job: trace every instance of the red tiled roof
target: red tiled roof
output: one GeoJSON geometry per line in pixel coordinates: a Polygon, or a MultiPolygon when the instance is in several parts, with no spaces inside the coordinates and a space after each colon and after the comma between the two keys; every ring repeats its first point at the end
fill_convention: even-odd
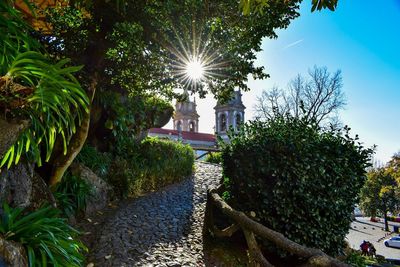
{"type": "MultiPolygon", "coordinates": [[[[199,141],[214,142],[217,140],[216,139],[215,135],[206,133],[190,132],[186,131],[182,131],[182,138],[185,140],[194,140],[199,141]]],[[[157,134],[172,135],[178,136],[178,131],[176,130],[167,129],[159,128],[150,128],[149,133],[157,134]]]]}

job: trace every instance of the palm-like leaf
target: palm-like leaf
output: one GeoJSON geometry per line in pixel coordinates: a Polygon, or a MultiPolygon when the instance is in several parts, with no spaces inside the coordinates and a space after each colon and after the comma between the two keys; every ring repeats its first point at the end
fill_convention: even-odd
{"type": "Polygon", "coordinates": [[[3,205],[3,212],[0,221],[0,233],[8,240],[13,240],[21,243],[26,248],[29,261],[29,266],[47,266],[47,263],[52,266],[82,266],[84,259],[82,253],[88,250],[80,241],[76,239],[78,232],[67,224],[66,220],[58,217],[60,211],[51,207],[44,207],[25,216],[22,215],[23,210],[18,208],[11,208],[6,204],[3,205]]]}
{"type": "Polygon", "coordinates": [[[57,137],[61,137],[64,145],[64,154],[67,150],[67,145],[76,128],[76,124],[80,122],[84,112],[88,112],[89,100],[72,73],[79,71],[81,67],[69,67],[65,65],[70,61],[66,59],[54,64],[46,55],[39,51],[40,47],[38,43],[28,35],[29,27],[20,17],[19,13],[11,6],[4,2],[0,6],[0,108],[3,107],[4,111],[10,111],[12,116],[17,115],[27,117],[31,120],[31,125],[11,148],[5,154],[0,164],[0,168],[6,164],[9,168],[13,163],[17,164],[22,154],[27,153],[41,165],[40,146],[44,145],[46,153],[45,160],[49,160],[52,151],[57,137]]]}

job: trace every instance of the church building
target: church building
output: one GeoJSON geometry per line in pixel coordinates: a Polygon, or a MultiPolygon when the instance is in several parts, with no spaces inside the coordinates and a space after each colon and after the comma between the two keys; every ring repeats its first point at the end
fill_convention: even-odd
{"type": "Polygon", "coordinates": [[[235,91],[232,99],[224,103],[218,102],[214,108],[215,112],[215,134],[199,133],[199,116],[195,99],[191,101],[187,92],[185,92],[185,100],[181,102],[177,102],[175,106],[175,111],[173,117],[173,129],[153,128],[149,130],[149,136],[157,136],[162,138],[166,138],[174,140],[179,140],[190,145],[194,148],[199,148],[216,147],[216,136],[220,136],[224,140],[228,142],[227,130],[232,129],[236,132],[244,121],[245,107],[243,104],[241,97],[242,95],[240,91],[235,91]]]}

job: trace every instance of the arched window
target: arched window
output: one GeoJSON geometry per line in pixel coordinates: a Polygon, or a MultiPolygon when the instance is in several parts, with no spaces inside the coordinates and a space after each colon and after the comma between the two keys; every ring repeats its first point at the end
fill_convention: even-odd
{"type": "Polygon", "coordinates": [[[240,128],[241,123],[242,125],[242,118],[240,113],[237,113],[236,116],[236,129],[239,130],[240,128]]]}
{"type": "Polygon", "coordinates": [[[227,126],[226,125],[226,116],[225,114],[221,114],[220,117],[220,131],[226,131],[227,126]]]}
{"type": "Polygon", "coordinates": [[[195,124],[192,120],[189,124],[189,131],[191,132],[195,132],[195,124]]]}
{"type": "Polygon", "coordinates": [[[181,121],[178,121],[176,125],[176,129],[179,131],[183,130],[182,129],[181,121]]]}

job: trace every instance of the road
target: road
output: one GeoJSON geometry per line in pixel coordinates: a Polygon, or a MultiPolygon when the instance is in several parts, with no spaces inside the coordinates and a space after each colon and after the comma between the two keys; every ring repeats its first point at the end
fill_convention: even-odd
{"type": "MultiPolygon", "coordinates": [[[[369,217],[356,217],[356,221],[352,221],[351,228],[346,238],[352,248],[358,250],[360,245],[364,240],[369,241],[374,245],[377,251],[377,254],[385,256],[387,258],[400,259],[400,249],[395,248],[387,247],[383,244],[383,240],[397,234],[386,232],[384,230],[384,224],[382,219],[381,222],[371,222],[369,217]],[[387,236],[385,239],[385,234],[387,236]]],[[[393,225],[400,226],[400,223],[389,222],[389,227],[392,232],[393,230],[393,225]]]]}

